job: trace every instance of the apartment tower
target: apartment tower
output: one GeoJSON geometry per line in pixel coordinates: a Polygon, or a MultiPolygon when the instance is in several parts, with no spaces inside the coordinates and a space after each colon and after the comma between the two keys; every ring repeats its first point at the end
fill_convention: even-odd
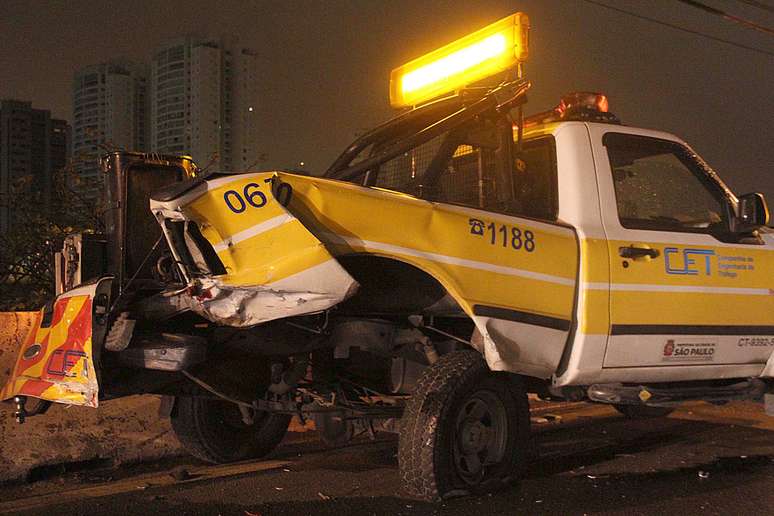
{"type": "Polygon", "coordinates": [[[252,52],[224,39],[215,40],[188,36],[173,41],[156,51],[151,64],[151,90],[150,109],[151,147],[155,152],[190,155],[199,166],[214,170],[243,171],[255,166],[259,156],[254,106],[255,88],[255,56],[252,52]]]}
{"type": "Polygon", "coordinates": [[[32,206],[41,211],[50,210],[54,185],[54,174],[67,164],[68,158],[70,127],[66,121],[51,118],[49,110],[33,109],[31,103],[17,100],[0,100],[0,234],[6,233],[13,224],[22,222],[15,217],[17,209],[22,205],[32,206]]]}
{"type": "Polygon", "coordinates": [[[90,190],[83,193],[96,198],[103,179],[99,175],[99,157],[110,150],[148,151],[147,100],[147,83],[145,67],[127,60],[115,60],[104,63],[88,66],[75,73],[73,85],[73,131],[72,154],[75,167],[84,185],[89,185],[90,190]]]}

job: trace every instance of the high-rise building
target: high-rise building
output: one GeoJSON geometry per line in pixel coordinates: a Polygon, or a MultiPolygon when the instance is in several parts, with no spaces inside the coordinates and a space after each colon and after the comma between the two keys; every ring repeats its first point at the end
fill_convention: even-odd
{"type": "Polygon", "coordinates": [[[200,166],[230,171],[242,171],[256,165],[260,154],[257,140],[256,115],[253,104],[255,96],[255,55],[250,51],[225,40],[211,40],[188,36],[171,42],[155,52],[151,66],[151,150],[162,153],[189,154],[200,166]]]}
{"type": "Polygon", "coordinates": [[[233,71],[230,75],[232,96],[231,101],[233,108],[230,118],[232,171],[245,171],[256,168],[262,158],[262,152],[258,138],[258,114],[255,109],[257,78],[255,53],[247,49],[241,49],[234,52],[231,56],[230,64],[233,71]]]}
{"type": "Polygon", "coordinates": [[[50,210],[53,190],[54,174],[66,165],[68,158],[70,127],[65,120],[52,119],[49,110],[33,109],[31,103],[17,100],[0,100],[0,234],[5,233],[16,221],[16,208],[23,204],[35,206],[38,211],[50,210]]]}
{"type": "MultiPolygon", "coordinates": [[[[98,160],[102,154],[115,149],[142,151],[148,150],[147,97],[146,71],[144,66],[125,60],[115,60],[86,67],[75,73],[73,85],[73,140],[72,151],[74,165],[84,183],[96,187],[101,185],[98,160]]],[[[86,192],[95,198],[98,192],[86,192]]]]}

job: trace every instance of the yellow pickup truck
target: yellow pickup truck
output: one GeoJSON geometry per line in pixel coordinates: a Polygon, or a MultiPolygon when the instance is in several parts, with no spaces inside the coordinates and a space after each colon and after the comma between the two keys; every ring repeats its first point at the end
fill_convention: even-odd
{"type": "Polygon", "coordinates": [[[529,19],[519,12],[392,71],[390,97],[400,115],[354,141],[320,178],[282,171],[204,175],[183,158],[116,153],[104,159],[112,205],[105,236],[70,242],[61,259],[60,295],[40,312],[37,329],[28,336],[2,398],[16,402],[18,420],[43,411],[51,401],[96,407],[101,400],[139,393],[162,394],[177,437],[195,456],[215,463],[266,455],[280,442],[292,414],[312,418],[326,443],[345,443],[356,431],[398,431],[400,473],[410,494],[429,500],[492,489],[516,480],[525,464],[529,430],[528,391],[543,398],[610,403],[628,417],[662,417],[684,400],[769,399],[774,369],[774,235],[764,229],[770,217],[762,194],[736,196],[688,145],[671,134],[623,125],[610,111],[605,95],[585,92],[569,94],[551,111],[525,116],[524,106],[529,85],[522,71],[528,52],[529,19]],[[88,248],[107,257],[102,262],[85,260],[88,248]]]}

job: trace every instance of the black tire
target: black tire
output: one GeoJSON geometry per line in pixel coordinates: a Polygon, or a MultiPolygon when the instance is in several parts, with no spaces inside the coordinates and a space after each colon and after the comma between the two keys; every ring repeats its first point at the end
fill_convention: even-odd
{"type": "Polygon", "coordinates": [[[620,413],[630,419],[642,419],[666,417],[674,411],[674,407],[661,407],[642,405],[614,404],[614,408],[620,413]]]}
{"type": "Polygon", "coordinates": [[[514,375],[491,372],[478,351],[466,350],[453,352],[443,356],[423,373],[401,419],[398,457],[400,473],[405,489],[412,495],[425,500],[434,501],[453,496],[485,492],[497,489],[519,478],[525,466],[529,440],[529,408],[525,390],[521,379],[514,375]]]}
{"type": "Polygon", "coordinates": [[[272,414],[265,412],[255,412],[253,425],[244,424],[238,405],[225,401],[196,397],[178,397],[171,418],[172,427],[179,441],[191,455],[207,462],[219,464],[262,457],[271,452],[280,442],[286,433],[291,416],[283,414],[272,414]]]}

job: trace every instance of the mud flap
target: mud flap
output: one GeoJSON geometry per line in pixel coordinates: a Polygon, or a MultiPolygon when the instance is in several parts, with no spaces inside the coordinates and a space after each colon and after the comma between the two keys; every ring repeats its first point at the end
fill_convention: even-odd
{"type": "Polygon", "coordinates": [[[97,341],[104,335],[104,326],[107,315],[107,294],[112,278],[103,278],[97,282],[79,287],[62,294],[39,312],[33,329],[23,343],[12,374],[0,394],[0,399],[8,400],[16,396],[27,396],[64,404],[98,407],[98,384],[95,360],[94,335],[97,341]]]}

